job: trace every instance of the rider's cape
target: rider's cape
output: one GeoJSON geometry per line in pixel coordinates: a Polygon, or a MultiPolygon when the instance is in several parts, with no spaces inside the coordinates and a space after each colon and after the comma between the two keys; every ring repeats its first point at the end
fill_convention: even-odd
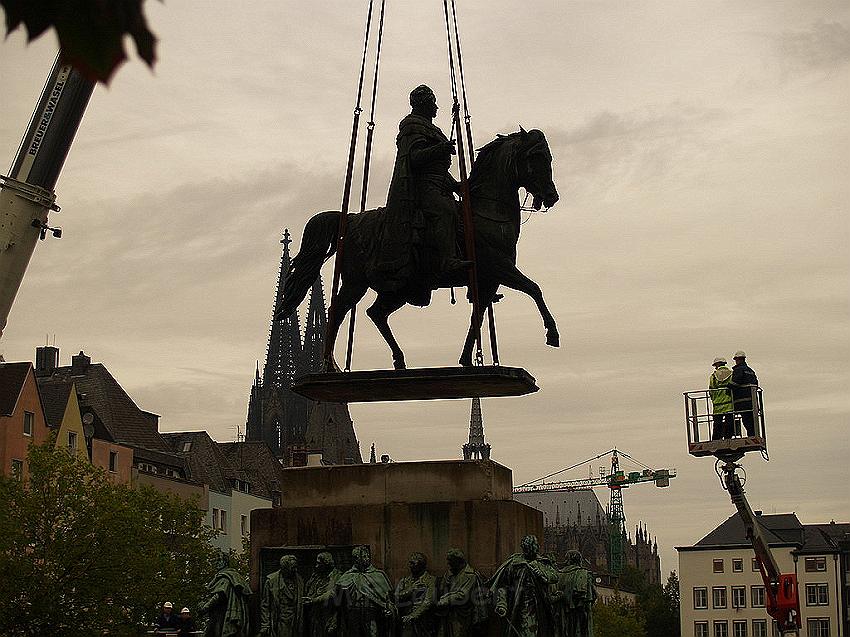
{"type": "Polygon", "coordinates": [[[423,211],[417,204],[418,199],[410,158],[411,152],[417,148],[424,148],[449,141],[442,131],[427,118],[411,113],[400,122],[397,140],[397,154],[387,198],[386,208],[382,211],[377,243],[374,247],[374,256],[366,261],[376,291],[397,292],[403,290],[413,290],[409,301],[418,305],[427,305],[430,299],[430,289],[425,285],[422,264],[421,247],[424,240],[425,227],[423,211]]]}

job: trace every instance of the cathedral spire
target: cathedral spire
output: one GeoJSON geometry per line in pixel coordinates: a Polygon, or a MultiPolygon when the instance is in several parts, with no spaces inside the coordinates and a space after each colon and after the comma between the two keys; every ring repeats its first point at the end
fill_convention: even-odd
{"type": "Polygon", "coordinates": [[[472,402],[468,443],[463,445],[464,460],[478,459],[482,459],[486,460],[490,458],[490,445],[485,442],[483,427],[483,420],[480,399],[475,397],[472,402]]]}
{"type": "Polygon", "coordinates": [[[302,373],[317,373],[323,371],[324,338],[326,327],[326,309],[321,276],[314,282],[311,290],[304,335],[303,358],[303,368],[302,373]]]}
{"type": "MultiPolygon", "coordinates": [[[[296,310],[291,315],[280,320],[272,318],[265,366],[263,373],[263,383],[265,387],[274,387],[278,389],[288,389],[292,386],[294,379],[298,374],[302,357],[301,337],[298,314],[296,310]]],[[[285,229],[280,243],[284,245],[282,254],[274,308],[279,306],[282,300],[284,288],[291,262],[289,247],[292,241],[288,229],[285,229]]]]}

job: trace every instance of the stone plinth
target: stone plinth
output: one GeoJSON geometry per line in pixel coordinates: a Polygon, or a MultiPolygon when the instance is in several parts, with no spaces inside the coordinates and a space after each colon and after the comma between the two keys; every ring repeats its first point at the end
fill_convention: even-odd
{"type": "Polygon", "coordinates": [[[445,556],[448,549],[456,547],[464,550],[471,564],[486,577],[509,555],[518,551],[521,537],[535,533],[542,541],[543,517],[539,511],[512,500],[512,477],[509,468],[489,461],[442,461],[297,468],[284,470],[282,508],[254,510],[251,518],[252,584],[258,587],[267,567],[262,564],[273,565],[282,548],[370,545],[375,565],[385,570],[394,582],[407,573],[407,558],[412,551],[421,551],[427,556],[431,572],[438,574],[445,571],[445,556]]]}

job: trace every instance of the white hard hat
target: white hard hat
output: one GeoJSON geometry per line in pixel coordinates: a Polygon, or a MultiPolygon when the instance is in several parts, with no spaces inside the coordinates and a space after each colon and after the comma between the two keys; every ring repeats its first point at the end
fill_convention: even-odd
{"type": "Polygon", "coordinates": [[[187,607],[183,607],[185,608],[182,608],[181,613],[190,613],[189,609],[187,607]]]}
{"type": "Polygon", "coordinates": [[[163,604],[164,609],[165,608],[173,608],[173,606],[171,602],[168,601],[163,604]]]}
{"type": "Polygon", "coordinates": [[[713,365],[720,364],[724,365],[728,363],[724,357],[716,357],[715,359],[714,357],[713,365]]]}
{"type": "Polygon", "coordinates": [[[733,356],[733,358],[746,358],[746,353],[742,350],[737,350],[733,356]]]}

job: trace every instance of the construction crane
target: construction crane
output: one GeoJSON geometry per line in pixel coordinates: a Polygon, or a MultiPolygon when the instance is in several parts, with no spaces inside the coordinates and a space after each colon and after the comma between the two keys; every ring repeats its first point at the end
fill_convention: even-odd
{"type": "Polygon", "coordinates": [[[620,450],[612,449],[571,466],[521,485],[514,487],[513,493],[521,493],[573,491],[606,486],[610,491],[609,512],[609,570],[612,575],[618,575],[623,571],[624,561],[625,516],[623,507],[622,490],[632,485],[649,482],[654,482],[657,487],[662,488],[668,487],[670,479],[676,477],[675,469],[653,469],[620,450]],[[545,482],[550,478],[611,454],[611,469],[608,475],[563,481],[545,482]],[[627,473],[620,469],[619,456],[622,456],[643,467],[642,471],[635,471],[627,473]]]}

